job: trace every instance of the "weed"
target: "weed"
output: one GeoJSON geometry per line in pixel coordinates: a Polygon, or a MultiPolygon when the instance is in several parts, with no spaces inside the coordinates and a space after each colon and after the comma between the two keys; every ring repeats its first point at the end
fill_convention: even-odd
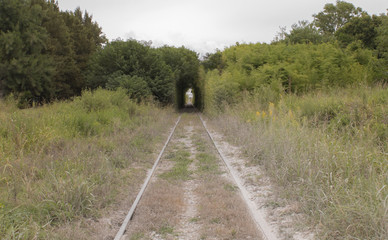
{"type": "Polygon", "coordinates": [[[186,180],[190,178],[191,173],[188,169],[189,166],[192,162],[193,161],[189,158],[190,154],[189,152],[183,150],[179,150],[170,155],[169,153],[168,157],[170,157],[170,161],[174,161],[175,163],[174,167],[169,171],[166,172],[162,174],[161,175],[162,178],[168,180],[186,180]]]}
{"type": "Polygon", "coordinates": [[[131,240],[139,240],[143,238],[144,237],[144,233],[136,233],[132,235],[130,239],[131,240]]]}
{"type": "Polygon", "coordinates": [[[237,233],[238,232],[234,229],[232,229],[231,234],[231,235],[233,238],[236,237],[237,233]]]}
{"type": "Polygon", "coordinates": [[[196,150],[201,153],[205,152],[207,149],[206,144],[201,137],[202,136],[195,134],[197,135],[193,135],[193,141],[196,147],[196,150]]]}
{"type": "Polygon", "coordinates": [[[220,224],[221,223],[221,219],[219,218],[214,218],[210,220],[210,223],[216,224],[220,224]]]}
{"type": "Polygon", "coordinates": [[[195,223],[199,221],[199,218],[198,217],[194,217],[190,219],[190,222],[195,223]]]}
{"type": "Polygon", "coordinates": [[[198,160],[197,165],[198,163],[197,172],[201,174],[217,173],[218,171],[218,160],[214,155],[206,153],[200,153],[196,155],[196,157],[198,160]]]}
{"type": "Polygon", "coordinates": [[[237,190],[238,188],[238,187],[232,184],[224,184],[224,189],[228,191],[233,192],[237,190]]]}
{"type": "Polygon", "coordinates": [[[159,233],[164,236],[168,235],[169,234],[173,234],[174,232],[174,228],[168,225],[165,225],[160,228],[159,229],[158,233],[159,233]]]}

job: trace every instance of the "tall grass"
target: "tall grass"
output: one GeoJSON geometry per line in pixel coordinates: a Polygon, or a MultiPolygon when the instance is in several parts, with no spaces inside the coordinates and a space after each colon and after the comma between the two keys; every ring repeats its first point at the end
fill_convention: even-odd
{"type": "Polygon", "coordinates": [[[13,101],[0,101],[0,239],[25,239],[48,238],[47,232],[49,228],[82,217],[98,216],[99,210],[115,201],[114,198],[123,182],[131,176],[130,166],[135,165],[143,166],[151,164],[144,158],[144,154],[152,151],[152,144],[161,139],[160,134],[168,129],[164,127],[173,123],[174,114],[167,110],[162,110],[152,105],[136,105],[120,90],[113,92],[99,89],[93,92],[86,91],[72,102],[59,102],[37,108],[19,110],[13,101]]]}
{"type": "Polygon", "coordinates": [[[276,103],[263,102],[260,95],[247,96],[242,102],[226,108],[224,112],[215,117],[216,125],[228,135],[232,141],[242,146],[246,154],[252,162],[264,166],[274,183],[282,189],[277,193],[283,198],[298,202],[301,210],[309,216],[308,221],[319,229],[318,236],[323,239],[388,239],[388,95],[388,89],[384,87],[369,88],[360,87],[352,89],[340,89],[324,92],[316,92],[302,96],[282,95],[276,103]]]}

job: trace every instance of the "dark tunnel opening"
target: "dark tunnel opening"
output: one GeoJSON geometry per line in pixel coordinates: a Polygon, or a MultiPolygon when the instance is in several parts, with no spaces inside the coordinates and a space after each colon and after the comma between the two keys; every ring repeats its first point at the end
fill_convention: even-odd
{"type": "Polygon", "coordinates": [[[187,81],[178,81],[176,85],[176,89],[177,105],[178,109],[181,109],[186,107],[186,99],[187,95],[186,94],[189,89],[191,89],[192,90],[193,98],[192,104],[197,110],[202,111],[203,109],[203,96],[202,89],[200,86],[198,79],[191,79],[187,81]]]}

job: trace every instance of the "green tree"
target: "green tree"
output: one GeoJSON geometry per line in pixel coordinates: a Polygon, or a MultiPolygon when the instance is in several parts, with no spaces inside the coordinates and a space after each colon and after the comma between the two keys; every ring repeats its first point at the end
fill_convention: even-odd
{"type": "Polygon", "coordinates": [[[381,25],[376,28],[377,33],[376,40],[376,47],[378,52],[378,56],[385,59],[387,64],[388,64],[388,16],[387,14],[381,16],[381,25]]]}
{"type": "Polygon", "coordinates": [[[340,41],[341,45],[345,47],[352,42],[359,40],[363,43],[364,46],[370,49],[375,49],[376,47],[377,28],[381,23],[381,19],[375,15],[371,17],[371,16],[365,13],[359,17],[354,17],[348,21],[348,22],[335,33],[336,38],[340,41]]]}
{"type": "Polygon", "coordinates": [[[135,76],[123,75],[115,76],[113,75],[108,81],[106,85],[108,89],[117,90],[115,89],[121,88],[125,89],[127,93],[127,94],[130,98],[135,99],[139,102],[143,99],[148,97],[151,96],[151,91],[148,85],[146,80],[144,78],[133,75],[135,76]]]}
{"type": "Polygon", "coordinates": [[[222,59],[222,53],[221,51],[217,49],[215,53],[206,53],[204,57],[203,56],[202,64],[206,72],[207,71],[217,69],[218,69],[220,73],[223,71],[221,70],[225,68],[225,65],[222,59]]]}
{"type": "Polygon", "coordinates": [[[296,44],[311,43],[316,44],[322,42],[322,37],[319,32],[317,28],[312,24],[307,21],[300,21],[296,24],[293,24],[291,30],[289,34],[285,33],[285,42],[287,43],[296,44]]]}
{"type": "Polygon", "coordinates": [[[8,94],[12,92],[17,93],[22,102],[42,102],[51,99],[54,95],[54,86],[52,80],[55,68],[52,59],[47,50],[48,40],[49,37],[45,28],[42,26],[44,21],[44,12],[41,6],[25,0],[2,0],[0,6],[0,86],[4,94],[8,94]]]}
{"type": "Polygon", "coordinates": [[[126,41],[114,41],[108,44],[102,49],[96,52],[90,62],[89,71],[87,79],[87,86],[93,89],[99,87],[108,87],[113,85],[111,79],[117,78],[117,81],[123,80],[127,81],[142,79],[146,82],[149,89],[154,97],[161,102],[166,103],[172,103],[174,96],[174,76],[170,67],[165,63],[160,55],[146,43],[142,43],[135,40],[130,40],[126,41]],[[130,76],[128,77],[119,77],[122,75],[130,76]]]}
{"type": "Polygon", "coordinates": [[[102,34],[102,30],[97,23],[92,21],[92,17],[88,13],[87,11],[83,14],[79,7],[73,12],[62,12],[62,15],[67,26],[69,30],[73,46],[72,50],[74,53],[74,60],[76,65],[78,69],[74,73],[74,79],[71,85],[73,90],[76,94],[80,94],[82,89],[86,86],[86,78],[84,73],[87,71],[89,61],[94,52],[98,51],[107,40],[104,34],[102,34]]]}
{"type": "Polygon", "coordinates": [[[0,95],[14,93],[23,101],[28,102],[34,101],[39,102],[48,101],[54,98],[66,98],[80,93],[85,84],[83,73],[91,54],[101,47],[106,40],[101,32],[101,28],[94,22],[87,12],[83,15],[79,8],[74,12],[61,12],[56,1],[52,0],[1,0],[0,7],[0,95]]]}
{"type": "Polygon", "coordinates": [[[331,3],[326,4],[323,11],[313,15],[314,19],[314,24],[319,30],[323,34],[327,36],[333,36],[336,31],[342,27],[354,17],[359,16],[362,12],[362,8],[357,8],[352,4],[347,2],[341,1],[337,1],[335,5],[331,3]]]}
{"type": "Polygon", "coordinates": [[[80,70],[76,64],[73,42],[71,38],[70,31],[64,20],[63,14],[60,11],[56,1],[52,0],[48,1],[44,0],[33,0],[32,2],[41,6],[44,12],[42,25],[46,30],[48,34],[47,53],[51,55],[55,66],[55,74],[52,79],[55,91],[55,97],[61,99],[70,97],[80,93],[80,89],[84,86],[80,86],[77,78],[80,74],[80,70]]]}

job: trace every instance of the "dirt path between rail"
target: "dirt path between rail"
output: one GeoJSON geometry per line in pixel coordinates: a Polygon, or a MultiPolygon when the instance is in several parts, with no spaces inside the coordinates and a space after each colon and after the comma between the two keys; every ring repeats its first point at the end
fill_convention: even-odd
{"type": "Polygon", "coordinates": [[[123,239],[131,240],[136,239],[183,239],[261,239],[260,233],[257,229],[238,190],[224,165],[220,160],[212,143],[196,114],[183,114],[182,119],[176,130],[155,174],[140,203],[131,222],[128,226],[123,239]]]}

